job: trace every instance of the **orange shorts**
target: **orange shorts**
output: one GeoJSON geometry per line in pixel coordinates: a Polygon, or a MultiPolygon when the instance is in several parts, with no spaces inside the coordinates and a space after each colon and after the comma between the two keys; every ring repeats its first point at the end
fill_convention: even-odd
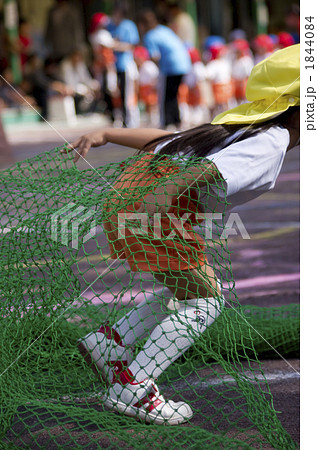
{"type": "Polygon", "coordinates": [[[233,90],[232,83],[212,83],[212,88],[215,101],[215,103],[221,105],[221,104],[225,104],[231,99],[233,92],[233,90]]]}
{"type": "Polygon", "coordinates": [[[187,86],[187,85],[183,83],[184,84],[180,84],[178,92],[178,102],[179,104],[186,103],[191,106],[197,106],[203,103],[202,100],[200,90],[197,84],[195,86],[191,88],[187,86]]]}
{"type": "Polygon", "coordinates": [[[185,83],[182,83],[179,85],[177,97],[179,105],[180,104],[187,103],[188,100],[189,88],[185,83]]]}
{"type": "Polygon", "coordinates": [[[248,78],[241,80],[234,79],[233,82],[234,91],[235,97],[236,99],[241,100],[246,98],[246,87],[248,78]]]}
{"type": "Polygon", "coordinates": [[[153,106],[157,105],[158,101],[158,97],[156,88],[154,86],[148,85],[140,85],[139,88],[139,99],[147,106],[153,106]]]}
{"type": "Polygon", "coordinates": [[[198,106],[202,104],[203,103],[200,90],[198,85],[193,86],[195,87],[189,88],[188,99],[188,104],[191,106],[198,106]]]}
{"type": "Polygon", "coordinates": [[[189,189],[186,194],[174,199],[168,212],[172,215],[172,220],[165,217],[155,224],[156,228],[149,226],[140,234],[134,233],[134,228],[129,228],[126,223],[124,228],[118,229],[122,226],[121,217],[129,218],[129,213],[136,213],[142,202],[146,201],[147,195],[151,193],[161,179],[179,171],[179,167],[167,159],[154,167],[149,166],[154,154],[147,154],[131,164],[127,163],[121,174],[115,183],[104,206],[107,216],[103,223],[105,231],[110,247],[110,254],[112,259],[127,259],[132,271],[156,272],[181,271],[192,269],[206,263],[204,239],[192,229],[203,220],[196,216],[200,212],[196,191],[189,189]],[[115,208],[117,213],[111,214],[115,208]]]}

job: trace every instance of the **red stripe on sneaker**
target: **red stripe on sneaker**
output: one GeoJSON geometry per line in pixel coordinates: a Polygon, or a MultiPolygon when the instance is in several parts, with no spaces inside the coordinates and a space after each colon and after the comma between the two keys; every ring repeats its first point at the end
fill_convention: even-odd
{"type": "Polygon", "coordinates": [[[138,385],[145,381],[146,380],[144,380],[140,382],[135,379],[133,374],[129,368],[127,368],[127,363],[126,361],[112,361],[109,363],[107,363],[110,367],[114,362],[114,366],[112,371],[113,373],[113,379],[112,383],[119,383],[123,386],[129,384],[134,385],[138,385]],[[122,369],[126,368],[125,370],[122,369]]]}
{"type": "Polygon", "coordinates": [[[149,412],[152,412],[156,407],[162,403],[163,403],[163,401],[159,399],[156,399],[154,402],[152,398],[156,396],[152,393],[137,402],[133,405],[133,407],[137,407],[139,408],[143,406],[148,403],[150,404],[144,408],[149,412]]]}
{"type": "Polygon", "coordinates": [[[115,342],[119,345],[123,347],[124,347],[124,344],[123,344],[120,336],[117,331],[113,329],[109,326],[107,324],[103,325],[102,325],[99,330],[96,331],[102,333],[106,336],[107,339],[114,339],[115,342]]]}
{"type": "Polygon", "coordinates": [[[137,382],[134,377],[134,376],[128,367],[126,370],[121,372],[119,375],[119,379],[122,385],[130,384],[135,385],[141,384],[139,383],[141,382],[137,382]]]}
{"type": "Polygon", "coordinates": [[[157,399],[156,401],[149,405],[146,409],[150,412],[154,411],[152,410],[154,409],[164,401],[157,399]]]}
{"type": "Polygon", "coordinates": [[[112,368],[112,376],[113,374],[112,382],[113,384],[117,382],[120,377],[120,375],[123,371],[126,366],[127,368],[127,361],[107,361],[107,365],[112,368]]]}

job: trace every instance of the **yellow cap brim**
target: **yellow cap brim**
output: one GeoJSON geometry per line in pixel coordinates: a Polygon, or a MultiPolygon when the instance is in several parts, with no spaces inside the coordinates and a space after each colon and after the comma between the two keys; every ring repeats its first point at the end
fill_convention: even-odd
{"type": "Polygon", "coordinates": [[[251,124],[264,122],[286,111],[290,107],[300,105],[300,99],[294,96],[294,97],[290,96],[282,96],[277,99],[269,99],[257,101],[249,103],[245,103],[220,114],[213,119],[212,124],[251,124]]]}

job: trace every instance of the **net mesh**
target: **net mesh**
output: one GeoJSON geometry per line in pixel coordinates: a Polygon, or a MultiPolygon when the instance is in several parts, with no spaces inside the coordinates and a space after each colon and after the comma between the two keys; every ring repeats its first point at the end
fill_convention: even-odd
{"type": "MultiPolygon", "coordinates": [[[[97,169],[80,170],[72,163],[72,155],[62,154],[59,148],[15,165],[1,172],[1,227],[0,342],[1,350],[0,373],[0,428],[1,448],[128,448],[165,448],[173,443],[174,448],[295,448],[295,444],[278,420],[269,388],[258,355],[273,356],[275,349],[284,356],[299,349],[299,309],[297,305],[269,308],[240,305],[236,294],[226,236],[223,212],[227,204],[222,183],[216,180],[214,189],[199,192],[200,202],[196,198],[197,188],[193,174],[193,188],[171,204],[170,219],[155,216],[155,223],[143,222],[144,216],[135,217],[142,202],[150,204],[155,188],[161,187],[166,194],[167,179],[172,186],[203,161],[186,161],[156,160],[149,156],[135,156],[122,163],[111,163],[97,169]],[[217,317],[204,333],[195,334],[188,328],[193,344],[176,359],[169,362],[156,383],[165,399],[188,404],[194,413],[192,418],[174,426],[163,426],[150,419],[151,425],[105,407],[111,386],[102,378],[89,368],[77,347],[77,342],[90,333],[93,337],[102,324],[114,325],[126,317],[151,295],[159,297],[164,312],[171,318],[179,315],[176,301],[170,309],[160,297],[160,281],[172,289],[180,289],[186,298],[202,297],[204,290],[216,299],[217,317]],[[222,287],[222,295],[217,290],[217,279],[222,287]],[[206,216],[202,216],[199,204],[203,205],[206,216]],[[197,274],[189,278],[189,268],[197,274]]],[[[142,351],[158,320],[152,328],[147,326],[130,347],[133,360],[142,351]]],[[[104,361],[105,366],[115,381],[120,384],[114,372],[114,361],[104,361]]],[[[101,351],[101,341],[88,351],[101,351]]],[[[108,339],[117,351],[113,334],[108,339]]]]}

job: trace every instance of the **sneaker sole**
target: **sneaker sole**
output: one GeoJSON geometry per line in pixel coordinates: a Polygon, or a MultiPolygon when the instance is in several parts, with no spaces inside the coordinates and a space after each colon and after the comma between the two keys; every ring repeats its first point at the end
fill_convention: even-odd
{"type": "Polygon", "coordinates": [[[84,359],[86,363],[93,371],[104,384],[106,382],[107,387],[109,385],[107,377],[104,371],[98,367],[96,361],[92,358],[92,354],[84,343],[83,341],[78,341],[78,346],[77,344],[80,353],[84,359]]]}
{"type": "Polygon", "coordinates": [[[160,425],[166,424],[171,425],[177,425],[185,422],[191,419],[193,415],[193,412],[191,415],[167,419],[162,418],[157,415],[155,416],[148,412],[139,409],[134,407],[128,406],[117,400],[117,402],[107,399],[102,402],[106,408],[116,411],[125,415],[144,422],[148,423],[152,423],[160,425]]]}

